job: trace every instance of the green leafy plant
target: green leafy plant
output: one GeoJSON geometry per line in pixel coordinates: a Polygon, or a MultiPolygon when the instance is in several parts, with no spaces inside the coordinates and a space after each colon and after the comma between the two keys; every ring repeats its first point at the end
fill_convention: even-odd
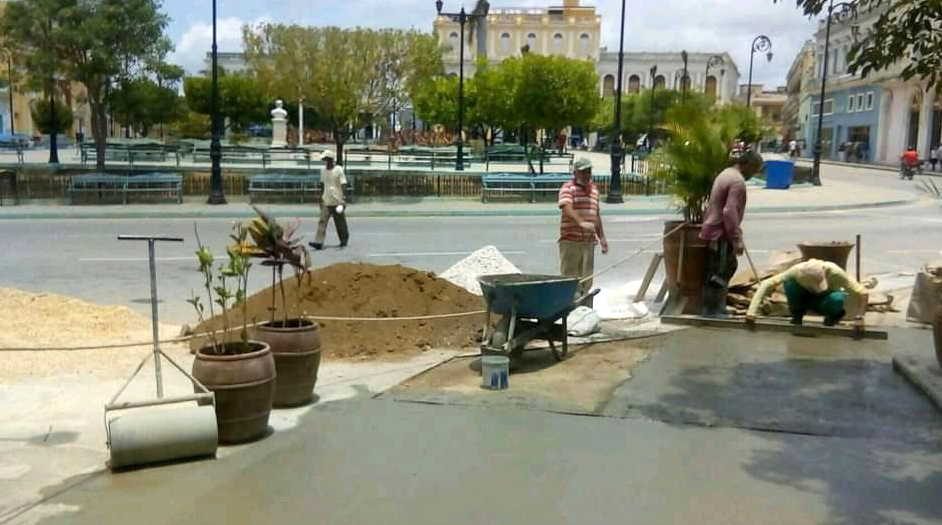
{"type": "MultiPolygon", "coordinates": [[[[229,238],[235,243],[227,247],[227,261],[214,268],[214,257],[211,251],[202,244],[195,223],[194,226],[198,248],[196,252],[199,270],[201,274],[211,317],[215,317],[214,305],[221,309],[222,319],[221,337],[217,328],[210,328],[209,335],[211,346],[215,354],[226,354],[226,341],[232,329],[229,315],[233,308],[241,307],[242,321],[239,335],[243,351],[248,347],[247,314],[247,291],[249,271],[252,265],[250,261],[251,247],[247,241],[248,231],[242,224],[236,224],[229,238]]],[[[191,298],[186,301],[194,307],[201,325],[205,325],[205,314],[206,308],[201,297],[191,290],[191,298]]]]}
{"type": "Polygon", "coordinates": [[[729,151],[736,142],[755,143],[761,136],[764,130],[757,116],[746,108],[735,106],[713,108],[697,103],[675,105],[668,112],[663,129],[669,137],[668,141],[648,159],[653,176],[665,182],[686,222],[697,224],[702,222],[715,177],[729,165],[729,151]]]}
{"type": "Polygon", "coordinates": [[[276,277],[282,300],[282,314],[281,327],[288,327],[292,320],[299,323],[300,303],[295,303],[295,315],[290,316],[286,296],[283,274],[284,266],[288,265],[294,270],[297,287],[302,285],[311,263],[309,253],[297,235],[300,224],[299,220],[283,226],[273,217],[254,206],[253,207],[258,216],[249,223],[247,229],[252,241],[247,251],[251,256],[265,259],[264,264],[272,267],[272,295],[270,323],[275,324],[276,298],[276,277]]]}

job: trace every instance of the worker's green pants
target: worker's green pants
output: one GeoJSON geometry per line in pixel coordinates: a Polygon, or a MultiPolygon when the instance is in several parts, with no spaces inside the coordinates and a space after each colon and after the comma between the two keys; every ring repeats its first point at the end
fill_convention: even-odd
{"type": "Polygon", "coordinates": [[[788,302],[790,311],[793,319],[800,321],[808,311],[813,311],[825,317],[825,324],[835,324],[845,316],[844,304],[847,294],[841,291],[833,291],[815,294],[802,287],[794,278],[786,280],[783,286],[788,302]]]}

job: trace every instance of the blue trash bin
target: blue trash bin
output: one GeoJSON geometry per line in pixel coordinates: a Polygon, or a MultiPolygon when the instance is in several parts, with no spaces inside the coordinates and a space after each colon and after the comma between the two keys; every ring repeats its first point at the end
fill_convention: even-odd
{"type": "Polygon", "coordinates": [[[788,189],[793,181],[794,169],[794,162],[785,160],[770,160],[765,162],[766,184],[766,189],[788,189]]]}

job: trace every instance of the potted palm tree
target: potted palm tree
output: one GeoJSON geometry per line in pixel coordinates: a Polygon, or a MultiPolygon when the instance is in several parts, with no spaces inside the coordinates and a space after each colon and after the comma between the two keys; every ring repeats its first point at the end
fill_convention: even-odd
{"type": "Polygon", "coordinates": [[[312,400],[322,353],[319,326],[314,322],[301,316],[301,294],[295,294],[296,301],[288,301],[285,289],[284,268],[288,265],[294,272],[294,285],[301,288],[305,278],[309,278],[310,256],[297,234],[300,223],[296,222],[283,226],[270,215],[253,206],[258,216],[248,226],[251,242],[249,249],[251,256],[263,259],[262,265],[270,267],[272,274],[270,317],[268,321],[252,326],[252,339],[268,343],[273,354],[278,377],[273,406],[280,407],[296,406],[308,403],[312,400]],[[280,309],[277,303],[280,294],[280,309]]]}
{"type": "Polygon", "coordinates": [[[268,421],[274,395],[276,374],[274,361],[268,343],[249,338],[246,317],[246,292],[251,265],[246,249],[247,230],[238,224],[231,238],[235,243],[227,248],[228,261],[215,268],[212,252],[202,244],[197,233],[198,249],[196,253],[208,304],[208,313],[215,318],[215,307],[221,308],[221,325],[205,323],[206,308],[201,297],[193,293],[189,302],[197,312],[201,325],[210,327],[206,344],[197,349],[192,370],[193,376],[215,393],[215,406],[220,443],[232,444],[250,441],[263,437],[268,432],[268,421]],[[234,308],[240,308],[242,320],[240,329],[231,325],[230,316],[234,308]]]}
{"type": "Polygon", "coordinates": [[[762,133],[759,120],[753,112],[742,106],[725,106],[719,108],[698,99],[692,99],[686,103],[676,105],[668,110],[663,128],[668,138],[662,147],[649,157],[653,176],[665,182],[683,219],[665,222],[663,248],[667,280],[671,290],[678,290],[685,299],[683,313],[699,314],[702,307],[702,294],[708,245],[699,235],[715,177],[730,164],[729,153],[731,146],[737,142],[754,143],[762,133]]]}

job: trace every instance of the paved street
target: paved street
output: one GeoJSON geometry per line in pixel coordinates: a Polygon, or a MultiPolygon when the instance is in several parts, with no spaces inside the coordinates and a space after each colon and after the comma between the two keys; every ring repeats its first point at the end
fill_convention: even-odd
{"type": "MultiPolygon", "coordinates": [[[[195,248],[192,219],[66,219],[62,220],[0,220],[0,234],[6,253],[0,261],[0,286],[73,295],[99,303],[127,304],[149,315],[146,248],[141,242],[117,242],[117,234],[166,234],[186,237],[185,245],[164,244],[159,247],[159,288],[162,299],[161,313],[169,323],[193,322],[186,297],[200,285],[193,255],[195,248]]],[[[350,217],[352,239],[349,248],[340,251],[333,230],[327,235],[330,248],[314,254],[314,265],[319,267],[342,261],[358,261],[382,264],[400,264],[441,272],[468,253],[486,245],[495,245],[524,272],[553,273],[557,271],[556,239],[559,221],[555,216],[513,217],[350,217]]],[[[820,212],[768,213],[748,215],[745,226],[747,245],[759,265],[775,250],[792,248],[803,240],[853,240],[856,233],[863,236],[863,270],[870,275],[915,271],[923,262],[942,257],[942,211],[937,203],[926,201],[897,207],[820,212]]],[[[643,249],[651,254],[659,250],[663,221],[675,216],[666,215],[608,216],[606,229],[612,252],[597,260],[597,269],[643,249]]],[[[830,179],[844,183],[858,181],[862,191],[901,190],[916,196],[915,185],[884,171],[869,171],[829,166],[825,172],[825,185],[830,179]]],[[[233,219],[195,219],[203,241],[221,255],[233,219]]],[[[599,279],[600,285],[617,285],[641,278],[651,255],[642,254],[599,279]]],[[[251,290],[265,286],[268,276],[259,267],[253,272],[251,290]]],[[[315,223],[307,217],[302,226],[306,241],[313,238],[315,223]]]]}

